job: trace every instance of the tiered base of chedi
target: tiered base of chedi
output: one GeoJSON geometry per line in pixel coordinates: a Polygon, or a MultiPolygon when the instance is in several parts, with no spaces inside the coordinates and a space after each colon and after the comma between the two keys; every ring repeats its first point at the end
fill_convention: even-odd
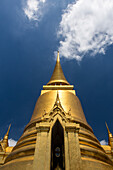
{"type": "MultiPolygon", "coordinates": [[[[69,84],[66,79],[64,75],[60,64],[59,53],[58,54],[56,65],[52,76],[49,82],[44,86],[40,96],[37,101],[31,120],[25,128],[23,134],[9,155],[5,157],[4,161],[0,160],[1,166],[0,170],[63,170],[113,170],[113,138],[108,128],[109,144],[105,146],[101,146],[99,142],[95,136],[92,129],[87,122],[79,100],[75,93],[74,86],[69,84]]],[[[0,146],[0,153],[4,152],[4,156],[7,152],[6,151],[8,146],[2,151],[2,145],[3,141],[1,141],[0,146]]]]}

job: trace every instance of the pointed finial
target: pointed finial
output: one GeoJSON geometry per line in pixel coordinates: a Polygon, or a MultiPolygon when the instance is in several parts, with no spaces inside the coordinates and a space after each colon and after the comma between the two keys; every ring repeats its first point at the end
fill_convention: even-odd
{"type": "Polygon", "coordinates": [[[59,52],[58,50],[57,57],[57,62],[60,62],[59,52]]]}
{"type": "Polygon", "coordinates": [[[106,122],[105,122],[108,133],[109,137],[112,137],[112,133],[110,131],[106,122]]]}
{"type": "Polygon", "coordinates": [[[57,89],[57,94],[55,104],[56,105],[58,106],[60,103],[59,93],[57,89]]]}
{"type": "Polygon", "coordinates": [[[108,130],[108,133],[110,133],[110,131],[106,122],[105,122],[107,130],[108,130]]]}
{"type": "Polygon", "coordinates": [[[113,137],[111,132],[110,131],[106,122],[105,123],[107,128],[108,134],[108,144],[111,146],[112,145],[111,140],[112,136],[113,137]]]}
{"type": "Polygon", "coordinates": [[[6,134],[8,137],[9,133],[11,127],[11,125],[10,123],[8,130],[6,134]]]}
{"type": "Polygon", "coordinates": [[[59,104],[60,103],[59,94],[58,89],[57,92],[56,103],[59,104]]]}
{"type": "Polygon", "coordinates": [[[3,140],[8,139],[9,132],[10,130],[11,125],[10,123],[7,133],[5,135],[3,140]]]}

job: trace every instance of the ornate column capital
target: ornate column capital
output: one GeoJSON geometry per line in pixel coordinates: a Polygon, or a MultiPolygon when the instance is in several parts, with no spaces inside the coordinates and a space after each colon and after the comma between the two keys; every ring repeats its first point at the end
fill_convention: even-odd
{"type": "Polygon", "coordinates": [[[50,128],[50,124],[49,123],[41,122],[42,123],[37,123],[36,126],[37,132],[49,132],[50,128]]]}
{"type": "Polygon", "coordinates": [[[65,128],[66,132],[72,132],[79,133],[80,125],[75,123],[66,123],[65,128]]]}

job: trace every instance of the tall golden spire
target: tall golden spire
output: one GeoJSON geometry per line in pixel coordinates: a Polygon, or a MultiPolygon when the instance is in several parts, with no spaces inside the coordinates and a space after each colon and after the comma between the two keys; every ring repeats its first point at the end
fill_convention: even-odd
{"type": "Polygon", "coordinates": [[[4,139],[8,138],[11,125],[12,124],[10,124],[6,134],[4,137],[4,139]]]}
{"type": "Polygon", "coordinates": [[[65,85],[69,85],[69,84],[66,79],[63,72],[60,62],[59,51],[58,52],[56,64],[54,70],[54,71],[50,80],[47,84],[48,85],[56,85],[54,84],[58,85],[62,84],[65,85]]]}
{"type": "Polygon", "coordinates": [[[105,122],[108,133],[108,144],[111,145],[111,138],[113,137],[111,132],[110,131],[106,122],[105,122]]]}
{"type": "Polygon", "coordinates": [[[4,150],[8,147],[8,138],[11,125],[10,123],[8,130],[3,139],[1,143],[2,146],[4,150]]]}

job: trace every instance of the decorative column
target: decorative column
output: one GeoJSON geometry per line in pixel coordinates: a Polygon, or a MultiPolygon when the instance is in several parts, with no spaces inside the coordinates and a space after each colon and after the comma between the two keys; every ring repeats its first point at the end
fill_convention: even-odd
{"type": "Polygon", "coordinates": [[[37,123],[36,125],[37,133],[37,137],[35,150],[34,159],[33,166],[33,170],[50,170],[50,135],[49,130],[50,132],[50,124],[48,123],[37,123]]]}
{"type": "Polygon", "coordinates": [[[79,140],[78,135],[80,127],[79,124],[71,123],[66,123],[65,130],[65,169],[68,170],[82,170],[81,152],[80,151],[79,140]]]}

